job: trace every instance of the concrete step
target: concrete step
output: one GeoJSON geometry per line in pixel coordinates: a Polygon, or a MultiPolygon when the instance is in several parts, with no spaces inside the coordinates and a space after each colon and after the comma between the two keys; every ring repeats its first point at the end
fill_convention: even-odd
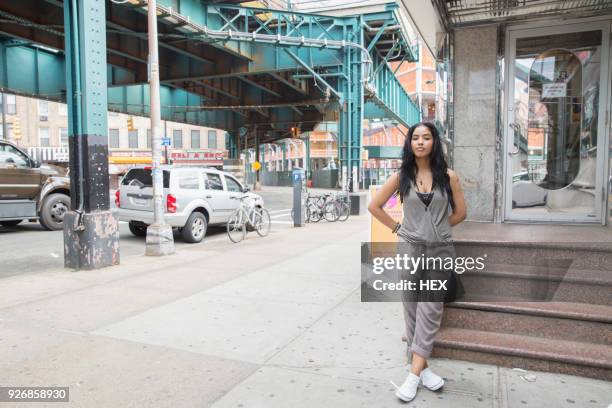
{"type": "Polygon", "coordinates": [[[575,277],[561,278],[553,276],[534,275],[530,273],[493,271],[470,271],[460,276],[466,291],[466,300],[473,300],[477,297],[485,300],[488,295],[492,301],[496,297],[502,296],[519,299],[525,301],[550,301],[612,305],[612,283],[602,280],[594,279],[590,277],[575,277]]]}
{"type": "Polygon", "coordinates": [[[572,266],[549,266],[491,263],[486,263],[484,271],[474,271],[482,274],[486,273],[504,275],[514,275],[518,276],[547,278],[567,282],[599,285],[604,284],[612,286],[612,270],[608,269],[579,269],[572,266]]]}
{"type": "Polygon", "coordinates": [[[571,269],[597,270],[608,271],[612,270],[612,248],[610,243],[588,242],[590,243],[576,242],[502,242],[467,240],[455,240],[454,245],[458,256],[482,257],[486,254],[486,264],[523,265],[540,266],[562,261],[569,264],[571,269]]]}
{"type": "Polygon", "coordinates": [[[500,333],[516,334],[543,338],[582,342],[612,346],[612,307],[579,303],[555,302],[456,302],[446,305],[443,317],[442,326],[500,333]]]}
{"type": "Polygon", "coordinates": [[[558,340],[514,334],[491,332],[452,327],[442,327],[437,335],[433,352],[433,357],[442,357],[491,364],[496,364],[509,367],[518,367],[531,370],[555,372],[601,379],[612,382],[612,347],[606,345],[563,340],[558,340]]]}
{"type": "MultiPolygon", "coordinates": [[[[511,247],[532,249],[537,248],[553,250],[586,251],[596,251],[612,253],[612,241],[611,243],[612,233],[607,228],[597,227],[597,230],[606,231],[604,234],[599,236],[600,239],[593,239],[587,240],[585,236],[581,238],[565,234],[565,240],[563,234],[556,234],[546,239],[531,239],[537,237],[526,236],[504,239],[478,239],[454,235],[454,243],[469,246],[485,246],[505,248],[511,247]]],[[[534,225],[523,225],[529,229],[533,229],[534,225]]],[[[567,230],[570,231],[575,230],[574,225],[567,230]]],[[[479,227],[484,227],[480,223],[479,227]]],[[[551,228],[549,226],[544,228],[551,228]]]]}

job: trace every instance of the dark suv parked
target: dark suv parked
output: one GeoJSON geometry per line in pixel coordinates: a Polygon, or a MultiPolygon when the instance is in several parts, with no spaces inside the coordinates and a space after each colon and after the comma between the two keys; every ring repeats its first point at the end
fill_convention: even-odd
{"type": "Polygon", "coordinates": [[[11,142],[0,139],[0,226],[14,226],[25,220],[39,220],[42,226],[48,230],[58,230],[63,228],[64,213],[70,209],[70,181],[65,168],[46,164],[42,165],[38,161],[33,159],[11,142]]]}

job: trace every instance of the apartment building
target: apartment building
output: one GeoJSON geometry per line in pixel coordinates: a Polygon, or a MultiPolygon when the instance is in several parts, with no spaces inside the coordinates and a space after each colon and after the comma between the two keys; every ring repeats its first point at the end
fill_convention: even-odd
{"type": "MultiPolygon", "coordinates": [[[[0,118],[0,136],[16,143],[27,151],[34,157],[44,162],[50,162],[62,165],[68,165],[68,118],[67,105],[59,102],[31,98],[17,95],[6,94],[0,100],[5,100],[4,113],[0,118]]],[[[227,153],[225,142],[225,131],[218,129],[169,121],[162,121],[162,137],[169,138],[169,146],[163,148],[163,161],[177,165],[203,165],[221,168],[227,153]]],[[[111,185],[115,184],[118,177],[126,172],[128,168],[134,165],[151,163],[151,149],[152,139],[149,118],[108,111],[109,173],[111,177],[111,185]],[[132,129],[128,129],[128,120],[133,123],[132,129]]]]}

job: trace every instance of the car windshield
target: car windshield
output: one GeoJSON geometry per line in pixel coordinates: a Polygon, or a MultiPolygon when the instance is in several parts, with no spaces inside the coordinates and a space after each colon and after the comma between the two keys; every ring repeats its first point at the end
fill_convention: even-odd
{"type": "MultiPolygon", "coordinates": [[[[152,173],[151,169],[147,168],[137,168],[135,169],[131,169],[124,177],[121,184],[124,186],[133,186],[143,188],[148,187],[152,187],[152,173]]],[[[163,170],[163,188],[169,188],[170,172],[163,170]]]]}

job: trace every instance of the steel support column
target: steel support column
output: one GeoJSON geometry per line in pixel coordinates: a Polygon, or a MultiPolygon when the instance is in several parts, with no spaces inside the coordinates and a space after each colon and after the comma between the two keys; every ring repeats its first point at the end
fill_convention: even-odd
{"type": "Polygon", "coordinates": [[[231,131],[233,132],[228,131],[226,136],[227,142],[226,147],[228,151],[228,158],[235,159],[239,158],[238,150],[239,142],[239,135],[238,130],[231,131]]]}
{"type": "Polygon", "coordinates": [[[106,34],[105,3],[94,0],[65,0],[64,7],[67,99],[68,107],[71,196],[71,210],[66,215],[64,221],[64,244],[65,266],[76,269],[92,269],[119,264],[119,238],[117,221],[109,210],[108,140],[107,129],[107,74],[106,53],[101,50],[106,50],[106,34]]]}
{"type": "Polygon", "coordinates": [[[310,171],[311,165],[310,160],[311,162],[310,155],[310,135],[309,135],[303,140],[305,144],[305,164],[304,162],[305,174],[306,180],[310,179],[310,175],[311,175],[310,171]]]}
{"type": "MultiPolygon", "coordinates": [[[[255,162],[259,162],[260,160],[260,145],[259,143],[260,139],[259,135],[259,131],[256,126],[254,129],[255,139],[255,162]]],[[[261,169],[255,169],[255,176],[253,190],[258,190],[261,188],[260,179],[260,171],[263,166],[259,168],[261,169]]]]}
{"type": "Polygon", "coordinates": [[[266,169],[266,161],[265,157],[266,149],[265,150],[266,145],[264,144],[263,144],[259,146],[259,153],[260,157],[261,169],[262,171],[266,169]]]}
{"type": "MultiPolygon", "coordinates": [[[[342,185],[350,191],[358,190],[361,142],[363,129],[363,107],[364,101],[362,59],[361,50],[345,49],[343,70],[348,80],[344,79],[340,80],[343,102],[340,106],[338,145],[338,154],[341,172],[340,176],[342,185]],[[349,178],[351,183],[347,185],[349,178]]],[[[356,18],[356,25],[352,30],[353,40],[363,44],[363,32],[360,28],[360,18],[356,18]]]]}

